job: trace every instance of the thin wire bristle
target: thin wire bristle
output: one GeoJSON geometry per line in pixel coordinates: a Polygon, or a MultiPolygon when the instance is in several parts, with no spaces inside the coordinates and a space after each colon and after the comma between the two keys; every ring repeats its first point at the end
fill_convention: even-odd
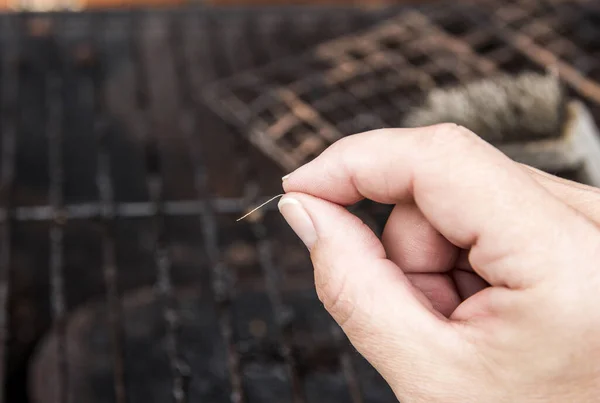
{"type": "Polygon", "coordinates": [[[236,220],[236,222],[238,222],[242,220],[261,208],[278,198],[283,196],[285,194],[279,194],[275,196],[266,201],[253,209],[241,217],[236,220]]]}

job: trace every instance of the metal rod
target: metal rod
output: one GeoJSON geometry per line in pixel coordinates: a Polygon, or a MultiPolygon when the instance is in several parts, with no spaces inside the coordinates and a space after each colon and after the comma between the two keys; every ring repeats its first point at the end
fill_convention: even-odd
{"type": "MultiPolygon", "coordinates": [[[[5,222],[8,216],[18,222],[37,221],[48,221],[54,219],[52,206],[28,206],[14,207],[10,209],[0,208],[0,223],[5,222]]],[[[84,220],[102,218],[106,207],[99,203],[92,202],[63,205],[63,217],[69,220],[84,220]]],[[[151,202],[127,202],[115,203],[113,213],[116,218],[139,218],[150,217],[156,214],[156,206],[151,202]]],[[[169,201],[163,202],[163,214],[167,216],[196,216],[203,213],[206,208],[205,204],[196,200],[183,200],[179,201],[169,201]]],[[[247,198],[217,198],[212,200],[213,211],[218,214],[229,214],[240,215],[247,211],[248,203],[247,198]]],[[[262,209],[266,211],[275,210],[276,205],[266,205],[262,209]]]]}
{"type": "Polygon", "coordinates": [[[256,240],[259,254],[259,260],[265,282],[267,294],[274,314],[280,351],[285,363],[287,372],[291,383],[292,395],[294,403],[302,403],[306,401],[304,390],[299,373],[297,364],[292,352],[292,344],[288,336],[286,329],[289,325],[286,321],[286,312],[291,308],[286,306],[283,300],[280,288],[280,278],[279,273],[273,262],[273,254],[272,247],[267,234],[267,227],[260,221],[255,221],[252,225],[252,231],[256,240]]]}
{"type": "MultiPolygon", "coordinates": [[[[147,186],[150,198],[155,208],[155,213],[152,217],[153,228],[155,240],[155,254],[154,258],[157,272],[156,287],[161,300],[163,317],[166,325],[166,347],[168,359],[172,374],[172,397],[174,403],[184,403],[188,401],[187,379],[189,375],[189,370],[187,365],[180,357],[177,335],[179,327],[179,317],[176,306],[171,278],[171,260],[169,254],[167,236],[163,211],[163,192],[164,188],[161,157],[158,142],[159,134],[152,130],[145,130],[143,139],[146,143],[145,156],[147,186]]],[[[138,60],[136,64],[138,70],[136,75],[138,79],[137,88],[143,99],[138,98],[145,129],[159,110],[160,106],[156,105],[156,96],[152,96],[153,87],[146,69],[157,60],[152,60],[152,51],[148,52],[146,48],[148,38],[143,26],[134,22],[132,40],[133,48],[138,60]]]]}
{"type": "Polygon", "coordinates": [[[194,139],[193,130],[185,130],[189,133],[191,158],[194,164],[194,172],[197,191],[200,199],[206,206],[199,215],[201,224],[205,250],[211,270],[212,294],[216,304],[220,330],[224,343],[227,349],[227,359],[230,378],[231,392],[231,403],[241,403],[245,401],[242,386],[240,371],[239,354],[236,349],[233,339],[231,305],[231,284],[227,284],[227,280],[231,275],[229,269],[221,260],[221,254],[218,242],[218,227],[214,209],[211,204],[207,190],[205,170],[201,163],[201,153],[194,139]]]}
{"type": "Polygon", "coordinates": [[[67,343],[66,336],[66,303],[64,285],[64,244],[64,227],[66,223],[63,213],[63,187],[64,183],[63,160],[63,154],[62,150],[63,144],[62,122],[63,118],[62,101],[62,81],[57,71],[52,71],[47,75],[46,90],[46,102],[47,120],[46,124],[49,148],[49,164],[50,180],[49,199],[54,218],[50,225],[50,286],[52,319],[55,324],[57,333],[57,353],[58,401],[62,403],[68,403],[69,398],[68,379],[67,343]]]}
{"type": "Polygon", "coordinates": [[[155,228],[157,239],[155,254],[155,262],[157,270],[157,277],[156,286],[162,301],[162,305],[163,318],[167,326],[166,343],[166,349],[173,376],[173,386],[172,391],[173,397],[173,401],[177,403],[184,403],[188,401],[188,392],[186,387],[189,374],[187,364],[183,362],[179,356],[179,349],[177,337],[177,332],[179,328],[179,316],[176,307],[173,288],[171,280],[171,261],[166,243],[164,239],[165,233],[163,218],[160,214],[155,217],[155,228]]]}
{"type": "MultiPolygon", "coordinates": [[[[16,123],[14,118],[17,114],[14,108],[18,94],[18,79],[17,64],[19,44],[14,36],[14,31],[6,18],[2,27],[5,41],[4,48],[4,59],[2,65],[2,79],[1,108],[2,123],[1,130],[2,151],[0,173],[0,204],[5,211],[11,211],[11,201],[14,179],[16,144],[16,123]]],[[[10,290],[11,274],[11,241],[12,225],[10,219],[2,222],[0,229],[0,330],[1,334],[0,343],[0,379],[4,380],[6,371],[6,356],[7,342],[10,335],[8,318],[9,318],[8,302],[10,290]]],[[[0,403],[5,401],[5,382],[2,382],[0,393],[0,403]]]]}
{"type": "Polygon", "coordinates": [[[107,139],[109,135],[109,128],[104,118],[106,113],[105,96],[102,86],[102,74],[100,65],[95,65],[92,72],[92,79],[88,87],[91,93],[88,95],[94,111],[94,129],[97,142],[97,160],[96,181],[99,197],[100,212],[102,225],[101,235],[102,241],[102,267],[106,292],[106,297],[113,363],[113,379],[115,398],[115,403],[127,403],[126,379],[124,359],[124,328],[122,314],[122,302],[118,284],[118,266],[116,256],[115,228],[116,220],[114,194],[111,177],[110,162],[110,152],[107,146],[107,139]]]}
{"type": "Polygon", "coordinates": [[[192,68],[191,61],[187,59],[188,54],[182,49],[184,41],[178,27],[172,27],[171,47],[175,61],[178,88],[183,100],[187,99],[189,104],[179,105],[182,112],[180,120],[181,132],[189,146],[190,158],[194,173],[194,181],[199,203],[203,206],[198,216],[201,225],[205,249],[210,267],[211,287],[210,291],[215,302],[221,336],[226,347],[227,361],[231,391],[230,402],[235,403],[241,403],[245,401],[240,370],[240,357],[233,340],[233,331],[231,307],[231,295],[234,291],[227,280],[231,277],[230,269],[222,262],[218,239],[218,227],[214,202],[209,196],[206,169],[203,163],[204,157],[196,136],[199,132],[198,117],[194,105],[197,97],[188,92],[193,82],[198,83],[188,70],[192,68]],[[187,65],[188,69],[182,67],[187,65]]]}

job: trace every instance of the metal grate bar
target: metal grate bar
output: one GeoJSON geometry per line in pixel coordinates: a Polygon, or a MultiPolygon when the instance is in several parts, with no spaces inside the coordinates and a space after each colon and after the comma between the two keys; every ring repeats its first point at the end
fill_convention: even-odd
{"type": "MultiPolygon", "coordinates": [[[[48,221],[54,219],[52,206],[24,206],[16,207],[9,210],[0,207],[0,223],[6,221],[7,216],[17,221],[48,221]]],[[[205,204],[197,200],[165,201],[162,207],[164,216],[196,216],[204,213],[207,208],[205,204]]],[[[125,203],[115,203],[113,213],[116,218],[137,218],[150,217],[156,214],[156,207],[154,203],[148,202],[129,202],[125,203]]],[[[63,206],[62,214],[65,219],[81,219],[79,220],[102,218],[104,208],[101,203],[82,203],[63,206]]],[[[218,214],[243,214],[249,205],[246,198],[218,198],[211,201],[213,211],[218,214]]],[[[265,206],[263,210],[273,210],[275,206],[265,206]]]]}
{"type": "MultiPolygon", "coordinates": [[[[220,260],[220,254],[217,237],[217,226],[215,214],[207,195],[207,187],[204,169],[200,163],[201,157],[199,149],[194,140],[190,139],[192,158],[194,162],[194,166],[196,185],[200,200],[204,202],[206,207],[200,215],[206,252],[208,256],[208,260],[211,267],[212,287],[213,296],[217,306],[220,331],[227,349],[229,374],[232,391],[231,398],[231,403],[239,403],[243,402],[242,382],[240,373],[239,354],[236,349],[233,341],[232,326],[232,318],[230,306],[231,300],[231,285],[227,283],[231,275],[227,267],[220,260]]],[[[192,130],[187,130],[190,138],[194,136],[192,130]]],[[[190,127],[194,127],[191,123],[190,127]]]]}
{"type": "MultiPolygon", "coordinates": [[[[562,78],[583,96],[596,103],[600,102],[600,85],[593,74],[589,75],[590,71],[596,64],[595,57],[596,45],[590,44],[591,38],[597,38],[598,28],[594,20],[593,2],[587,1],[558,0],[554,1],[520,0],[499,5],[495,2],[488,0],[483,3],[483,12],[494,8],[494,19],[482,14],[465,13],[461,18],[464,25],[465,15],[471,26],[469,30],[489,37],[491,35],[498,36],[503,44],[508,44],[513,52],[520,53],[542,68],[556,69],[562,78]]],[[[470,44],[477,45],[468,38],[464,37],[470,44]]],[[[484,47],[479,51],[487,52],[484,47]]]]}
{"type": "MultiPolygon", "coordinates": [[[[165,239],[164,216],[159,213],[154,217],[157,240],[155,254],[155,260],[157,268],[157,281],[156,285],[161,296],[163,305],[163,314],[164,320],[167,326],[166,343],[167,352],[173,376],[173,401],[177,403],[186,403],[188,399],[189,371],[187,364],[180,358],[179,348],[177,338],[177,332],[179,328],[179,318],[173,293],[173,288],[171,278],[171,261],[169,255],[168,246],[165,239]]],[[[152,195],[156,203],[160,204],[160,190],[163,185],[157,183],[152,195]]]]}
{"type": "Polygon", "coordinates": [[[126,403],[126,397],[124,365],[123,335],[124,332],[122,322],[120,293],[118,289],[117,280],[118,271],[115,254],[116,247],[114,237],[114,203],[112,199],[112,187],[110,183],[109,157],[100,139],[100,148],[98,158],[98,175],[97,179],[99,194],[103,204],[102,252],[103,260],[103,271],[106,290],[106,297],[113,355],[115,403],[126,403]]]}
{"type": "Polygon", "coordinates": [[[110,170],[110,155],[107,144],[110,133],[108,124],[104,119],[105,109],[105,95],[101,87],[101,66],[95,65],[92,73],[93,81],[89,86],[92,93],[88,95],[93,104],[95,119],[94,128],[97,140],[97,163],[96,180],[99,198],[101,220],[102,224],[101,235],[102,239],[103,273],[106,290],[106,301],[108,308],[108,321],[110,329],[111,346],[113,357],[113,376],[115,399],[115,403],[127,403],[124,356],[124,329],[122,315],[122,303],[118,285],[118,269],[116,259],[115,230],[116,220],[116,208],[110,170]]]}
{"type": "Polygon", "coordinates": [[[231,273],[225,264],[221,260],[221,254],[218,244],[218,227],[214,209],[208,195],[205,169],[202,165],[201,152],[194,138],[194,133],[197,133],[198,126],[194,123],[195,118],[190,111],[187,123],[182,119],[182,131],[189,137],[191,158],[194,166],[195,185],[199,196],[199,201],[205,205],[199,214],[206,253],[211,270],[212,293],[216,304],[216,310],[218,317],[220,332],[227,350],[227,361],[230,378],[231,392],[231,403],[240,403],[244,401],[240,371],[240,357],[233,340],[231,302],[232,284],[230,284],[231,273]]]}
{"type": "Polygon", "coordinates": [[[588,78],[571,65],[560,58],[550,51],[539,46],[529,37],[516,31],[512,31],[506,28],[498,26],[498,30],[504,35],[505,39],[517,49],[527,55],[533,61],[546,68],[556,68],[562,78],[581,94],[596,103],[600,103],[600,85],[595,81],[588,78]]]}
{"type": "Polygon", "coordinates": [[[153,120],[153,111],[149,101],[149,95],[152,90],[147,73],[144,67],[153,62],[150,55],[145,55],[144,40],[136,35],[143,32],[143,28],[135,20],[132,24],[133,30],[132,45],[135,55],[139,60],[135,64],[137,68],[137,76],[138,103],[141,113],[138,117],[141,121],[140,126],[144,128],[143,134],[146,145],[145,152],[145,163],[147,186],[151,202],[155,208],[155,213],[152,217],[155,245],[155,253],[154,257],[157,273],[156,287],[161,299],[162,307],[162,312],[166,327],[166,346],[169,363],[172,373],[172,395],[174,403],[184,403],[188,401],[189,368],[180,357],[177,335],[179,327],[179,317],[176,307],[171,277],[171,260],[169,255],[167,235],[163,210],[163,188],[162,167],[158,141],[159,134],[147,127],[153,120]]]}
{"type": "Polygon", "coordinates": [[[194,108],[196,97],[190,90],[193,84],[201,80],[183,66],[190,66],[189,54],[182,48],[183,41],[181,27],[171,27],[171,47],[175,61],[175,66],[177,79],[176,84],[182,104],[180,108],[181,114],[179,121],[181,133],[189,145],[189,155],[194,173],[194,182],[198,198],[198,202],[202,207],[198,214],[201,225],[205,249],[210,267],[211,285],[212,296],[215,302],[221,336],[226,347],[228,371],[230,379],[231,393],[230,399],[232,403],[241,403],[245,401],[240,370],[240,358],[233,339],[233,323],[231,309],[231,297],[234,290],[230,281],[231,275],[229,268],[222,262],[218,239],[218,228],[214,200],[210,198],[208,190],[208,179],[206,169],[203,164],[204,156],[196,137],[200,131],[197,112],[194,108]]]}
{"type": "Polygon", "coordinates": [[[47,132],[49,143],[49,165],[50,179],[49,200],[52,208],[53,218],[50,229],[50,285],[52,318],[57,330],[57,358],[58,368],[57,402],[68,403],[69,398],[68,391],[68,369],[66,331],[66,303],[64,285],[64,228],[66,221],[63,212],[63,187],[64,183],[63,160],[63,146],[62,123],[63,116],[62,103],[62,81],[57,71],[51,71],[47,76],[46,88],[47,132]]]}
{"type": "MultiPolygon", "coordinates": [[[[2,124],[1,128],[2,134],[2,158],[0,170],[0,204],[5,211],[10,211],[11,205],[11,195],[14,181],[16,142],[16,126],[14,117],[18,115],[14,109],[15,101],[18,96],[18,89],[17,54],[19,46],[13,33],[15,31],[8,20],[4,20],[3,29],[3,34],[6,41],[4,45],[4,57],[2,67],[2,79],[1,108],[2,124]]],[[[0,379],[5,379],[5,362],[7,343],[9,337],[8,320],[9,315],[8,308],[8,299],[10,290],[11,240],[11,220],[6,220],[1,223],[0,234],[0,330],[1,334],[0,343],[0,379]]],[[[0,403],[4,403],[4,382],[0,390],[0,403]]]]}
{"type": "Polygon", "coordinates": [[[268,238],[266,226],[260,221],[253,221],[252,230],[258,244],[259,259],[265,281],[266,291],[273,310],[275,320],[278,330],[279,345],[280,353],[285,362],[287,371],[291,382],[293,402],[297,403],[301,403],[306,401],[296,361],[293,356],[292,351],[292,346],[286,329],[289,325],[286,313],[289,308],[285,306],[279,285],[280,281],[277,269],[274,266],[272,248],[268,238]]]}

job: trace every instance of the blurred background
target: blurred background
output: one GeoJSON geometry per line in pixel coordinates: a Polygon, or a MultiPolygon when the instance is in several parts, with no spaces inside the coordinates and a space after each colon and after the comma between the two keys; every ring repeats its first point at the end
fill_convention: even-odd
{"type": "MultiPolygon", "coordinates": [[[[272,204],[241,222],[234,221],[255,205],[281,192],[281,176],[313,158],[338,138],[361,131],[451,120],[467,125],[515,159],[577,182],[600,186],[600,142],[596,123],[600,116],[600,10],[598,2],[581,0],[368,1],[191,0],[3,0],[0,21],[0,403],[282,402],[393,403],[394,395],[372,367],[355,352],[315,296],[311,265],[304,247],[283,221],[272,204]],[[490,83],[491,94],[481,89],[480,82],[490,83]]],[[[364,201],[350,208],[380,235],[391,207],[364,201]]]]}

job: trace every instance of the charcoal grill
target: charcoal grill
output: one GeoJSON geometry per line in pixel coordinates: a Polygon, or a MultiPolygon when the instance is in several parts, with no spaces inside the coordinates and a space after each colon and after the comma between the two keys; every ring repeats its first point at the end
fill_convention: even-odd
{"type": "MultiPolygon", "coordinates": [[[[241,91],[238,113],[259,93],[272,88],[271,82],[252,81],[254,68],[301,54],[327,40],[364,30],[398,14],[399,9],[366,10],[339,8],[218,9],[202,8],[172,11],[42,15],[26,14],[0,17],[1,164],[0,169],[0,318],[3,388],[1,402],[197,402],[390,402],[394,397],[386,384],[366,362],[353,351],[315,297],[308,254],[271,206],[261,217],[235,224],[235,220],[250,206],[280,191],[281,166],[244,140],[239,119],[218,117],[204,105],[206,83],[243,74],[254,87],[241,91]],[[77,335],[85,334],[90,344],[83,345],[77,335]],[[136,329],[148,327],[148,333],[135,333],[136,329]]],[[[390,208],[366,202],[356,206],[354,211],[379,234],[390,208]]],[[[289,64],[284,73],[269,76],[280,87],[320,69],[321,63],[289,64]]],[[[455,9],[436,6],[422,11],[437,29],[438,18],[455,18],[455,9]]],[[[476,55],[458,33],[452,33],[452,45],[476,55]]],[[[513,69],[528,67],[532,59],[519,56],[510,62],[513,69]]],[[[370,126],[380,117],[373,115],[355,123],[353,129],[370,126]]],[[[476,67],[484,73],[491,67],[484,61],[476,67]]],[[[562,176],[576,176],[576,172],[564,171],[562,176]]]]}

